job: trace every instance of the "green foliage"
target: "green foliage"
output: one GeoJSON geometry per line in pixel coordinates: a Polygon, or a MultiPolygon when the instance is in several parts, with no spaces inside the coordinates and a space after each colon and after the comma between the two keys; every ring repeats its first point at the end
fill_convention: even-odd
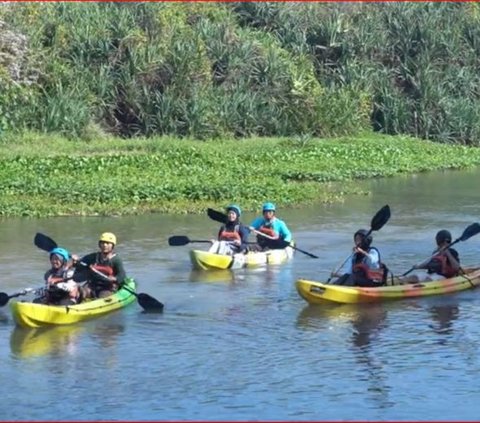
{"type": "Polygon", "coordinates": [[[234,2],[230,3],[157,3],[153,2],[27,3],[1,8],[1,15],[7,29],[27,36],[29,50],[22,71],[37,76],[33,79],[12,80],[0,63],[0,129],[3,134],[13,131],[34,130],[91,140],[92,128],[123,137],[170,135],[202,139],[257,136],[328,136],[349,135],[372,129],[389,134],[406,134],[447,143],[479,145],[480,122],[479,117],[480,11],[476,3],[345,3],[234,2]]]}
{"type": "Polygon", "coordinates": [[[23,137],[6,137],[0,147],[0,215],[17,216],[31,216],[115,214],[127,214],[151,212],[198,212],[212,206],[223,206],[229,202],[239,202],[245,210],[256,210],[267,197],[282,206],[292,206],[317,201],[337,201],[348,193],[363,194],[351,181],[367,178],[438,169],[469,167],[480,164],[480,149],[462,146],[452,146],[419,141],[411,138],[391,137],[367,134],[359,138],[319,139],[304,136],[300,138],[231,140],[202,142],[184,139],[136,139],[127,140],[107,138],[99,142],[74,141],[63,138],[28,134],[23,137]]]}

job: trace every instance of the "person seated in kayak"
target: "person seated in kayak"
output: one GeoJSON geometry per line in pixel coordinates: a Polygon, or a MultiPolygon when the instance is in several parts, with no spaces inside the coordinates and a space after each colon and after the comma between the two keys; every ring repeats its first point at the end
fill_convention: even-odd
{"type": "Polygon", "coordinates": [[[250,247],[250,251],[264,251],[268,249],[280,249],[285,247],[285,243],[279,244],[278,240],[290,242],[292,241],[292,234],[284,221],[276,217],[276,205],[270,202],[263,203],[262,210],[263,216],[255,218],[250,225],[249,229],[258,235],[256,240],[257,244],[250,247]]]}
{"type": "Polygon", "coordinates": [[[354,233],[354,241],[353,254],[348,262],[344,272],[332,273],[332,275],[340,278],[332,284],[349,286],[372,287],[376,287],[386,285],[387,275],[388,271],[386,267],[381,261],[379,252],[377,248],[371,246],[373,238],[366,229],[360,229],[354,233]]]}
{"type": "Polygon", "coordinates": [[[454,248],[448,247],[452,241],[451,233],[447,230],[444,229],[437,232],[435,239],[437,247],[432,253],[432,257],[420,264],[413,266],[414,269],[423,269],[427,271],[427,275],[424,277],[414,274],[402,279],[402,283],[416,283],[426,281],[438,280],[458,276],[461,272],[459,253],[454,248]]]}
{"type": "Polygon", "coordinates": [[[233,204],[226,207],[227,215],[227,223],[221,226],[218,233],[217,240],[212,240],[212,246],[209,251],[221,254],[228,254],[230,255],[238,253],[244,253],[246,252],[249,233],[249,229],[240,223],[241,210],[239,206],[233,204]]]}
{"type": "Polygon", "coordinates": [[[80,302],[80,292],[77,284],[73,279],[74,270],[69,252],[63,248],[57,247],[50,251],[49,257],[51,268],[45,273],[44,278],[46,284],[46,288],[44,293],[44,297],[37,301],[48,304],[63,305],[72,305],[80,302]]]}
{"type": "Polygon", "coordinates": [[[99,251],[84,256],[80,261],[75,254],[73,257],[76,268],[80,273],[85,269],[85,266],[89,268],[87,284],[82,287],[83,295],[87,298],[103,298],[111,295],[118,290],[125,280],[126,276],[122,260],[114,251],[117,241],[116,236],[112,233],[106,232],[101,234],[98,243],[99,251]]]}

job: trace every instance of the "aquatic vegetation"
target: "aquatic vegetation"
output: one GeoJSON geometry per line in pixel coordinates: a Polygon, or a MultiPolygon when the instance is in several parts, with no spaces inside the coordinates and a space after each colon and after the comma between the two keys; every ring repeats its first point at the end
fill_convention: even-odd
{"type": "Polygon", "coordinates": [[[7,216],[24,216],[137,214],[151,212],[187,213],[204,211],[206,207],[221,207],[230,202],[240,202],[246,210],[256,210],[264,199],[272,199],[282,206],[293,206],[319,201],[327,202],[340,201],[347,194],[366,194],[355,185],[354,180],[439,169],[462,168],[480,164],[480,148],[444,145],[405,137],[393,137],[367,133],[357,138],[319,139],[299,140],[295,138],[272,138],[213,141],[184,140],[166,138],[125,140],[113,138],[97,142],[73,141],[60,138],[34,137],[16,138],[14,143],[0,144],[0,214],[7,216]]]}

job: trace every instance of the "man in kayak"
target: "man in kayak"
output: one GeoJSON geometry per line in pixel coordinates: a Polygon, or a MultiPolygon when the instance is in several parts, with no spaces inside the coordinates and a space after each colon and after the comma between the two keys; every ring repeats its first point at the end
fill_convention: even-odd
{"type": "Polygon", "coordinates": [[[332,275],[340,278],[332,284],[350,286],[373,287],[382,286],[386,284],[388,270],[385,265],[381,262],[380,254],[377,248],[371,246],[373,239],[372,235],[365,229],[360,229],[354,233],[354,242],[353,253],[345,268],[344,272],[334,273],[332,275]]]}
{"type": "Polygon", "coordinates": [[[74,270],[69,252],[65,248],[56,247],[50,251],[49,259],[50,259],[51,268],[45,273],[44,277],[46,285],[46,289],[43,297],[35,301],[48,304],[63,305],[72,305],[80,302],[80,297],[78,285],[73,279],[74,270]]]}
{"type": "Polygon", "coordinates": [[[239,206],[234,204],[232,204],[226,207],[227,215],[227,223],[221,226],[218,233],[217,240],[212,240],[212,246],[209,251],[215,253],[232,255],[238,253],[245,253],[247,249],[247,245],[249,233],[249,229],[240,223],[241,210],[239,206]]]}
{"type": "Polygon", "coordinates": [[[284,221],[276,217],[276,208],[274,204],[270,202],[267,202],[263,204],[262,210],[263,216],[255,218],[249,228],[250,230],[257,234],[257,244],[248,248],[253,251],[263,251],[269,249],[273,249],[284,248],[284,244],[279,247],[278,240],[290,242],[292,241],[292,234],[284,221]]]}
{"type": "Polygon", "coordinates": [[[98,243],[99,251],[89,254],[78,260],[78,256],[74,255],[73,257],[77,270],[82,271],[86,266],[90,269],[88,276],[88,281],[82,292],[85,297],[102,298],[109,296],[118,290],[125,280],[126,276],[122,260],[114,251],[117,241],[116,236],[112,233],[106,232],[101,234],[98,243]]]}
{"type": "Polygon", "coordinates": [[[451,233],[447,230],[443,229],[436,233],[435,239],[437,247],[433,252],[431,257],[420,264],[413,266],[414,269],[423,269],[427,271],[427,275],[424,277],[414,274],[402,279],[402,283],[417,283],[421,281],[427,281],[438,280],[458,276],[461,271],[459,254],[454,248],[448,247],[452,241],[451,233]]]}

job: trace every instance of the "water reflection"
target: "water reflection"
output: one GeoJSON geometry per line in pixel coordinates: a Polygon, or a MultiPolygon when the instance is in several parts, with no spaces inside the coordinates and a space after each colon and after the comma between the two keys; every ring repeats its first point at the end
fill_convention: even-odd
{"type": "Polygon", "coordinates": [[[370,399],[374,402],[376,407],[381,408],[388,408],[394,406],[394,402],[389,400],[389,395],[391,388],[387,382],[387,373],[384,367],[384,360],[387,358],[379,351],[377,351],[373,342],[379,335],[381,331],[386,325],[387,313],[382,303],[375,304],[359,305],[356,313],[352,314],[352,322],[353,331],[351,339],[353,347],[353,353],[357,363],[361,365],[360,379],[366,381],[368,385],[368,391],[371,395],[370,399]]]}
{"type": "Polygon", "coordinates": [[[351,325],[350,350],[357,365],[353,365],[354,369],[353,376],[367,385],[368,399],[374,403],[376,408],[389,408],[395,406],[389,397],[392,388],[387,382],[387,373],[384,360],[386,359],[375,342],[386,325],[387,311],[382,303],[366,304],[326,304],[319,306],[306,306],[297,317],[297,326],[304,328],[319,330],[328,328],[333,324],[351,325]]]}
{"type": "Polygon", "coordinates": [[[387,316],[387,313],[382,303],[377,304],[359,305],[356,310],[356,313],[352,313],[352,325],[354,330],[352,337],[353,345],[361,349],[368,349],[372,340],[377,336],[382,328],[387,316]]]}
{"type": "Polygon", "coordinates": [[[233,283],[237,281],[236,275],[233,271],[229,270],[215,270],[211,271],[201,270],[192,270],[189,277],[189,281],[194,282],[208,282],[233,283]]]}
{"type": "Polygon", "coordinates": [[[35,328],[24,328],[16,326],[12,332],[10,339],[10,343],[11,353],[18,358],[27,358],[48,355],[53,356],[72,355],[76,354],[79,335],[86,329],[81,325],[68,325],[66,326],[35,328]]]}
{"type": "Polygon", "coordinates": [[[120,323],[102,322],[93,325],[86,323],[75,325],[66,325],[50,327],[32,328],[26,328],[15,326],[10,337],[10,347],[12,355],[17,358],[26,359],[34,357],[45,356],[56,357],[54,356],[76,355],[79,351],[82,336],[87,333],[91,335],[92,339],[96,340],[101,349],[111,349],[117,344],[118,339],[125,330],[125,326],[120,323]]]}
{"type": "Polygon", "coordinates": [[[330,320],[334,320],[338,322],[340,320],[348,319],[352,310],[352,306],[347,304],[343,305],[326,303],[320,306],[308,305],[302,309],[297,318],[297,327],[305,329],[318,329],[323,327],[327,327],[331,324],[330,320]]]}
{"type": "Polygon", "coordinates": [[[440,334],[451,334],[453,331],[453,321],[459,318],[459,308],[458,304],[446,304],[444,305],[438,305],[432,306],[429,310],[431,314],[434,324],[429,326],[437,333],[440,334]]]}

